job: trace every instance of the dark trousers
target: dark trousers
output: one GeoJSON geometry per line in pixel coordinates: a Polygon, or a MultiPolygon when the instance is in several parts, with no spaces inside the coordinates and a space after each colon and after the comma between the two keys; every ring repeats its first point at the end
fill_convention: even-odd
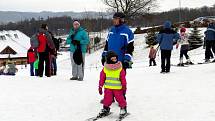
{"type": "Polygon", "coordinates": [[[51,62],[50,64],[51,61],[49,52],[40,52],[39,55],[39,63],[38,68],[39,66],[38,71],[38,76],[42,77],[43,76],[44,66],[44,61],[45,63],[45,76],[51,76],[51,64],[50,66],[51,62]]]}
{"type": "Polygon", "coordinates": [[[186,59],[189,59],[188,52],[188,50],[180,50],[180,59],[184,59],[183,58],[184,55],[186,59]]]}
{"type": "Polygon", "coordinates": [[[155,67],[156,63],[156,62],[154,58],[151,58],[149,61],[149,65],[152,66],[152,62],[155,67]]]}
{"type": "Polygon", "coordinates": [[[56,58],[52,58],[51,66],[52,74],[55,75],[56,75],[57,69],[57,67],[56,58]]]}
{"type": "Polygon", "coordinates": [[[38,69],[35,69],[35,76],[38,76],[38,69]]]}
{"type": "Polygon", "coordinates": [[[161,66],[162,72],[169,72],[170,70],[170,62],[171,54],[171,50],[161,50],[161,66]]]}
{"type": "Polygon", "coordinates": [[[30,76],[34,76],[35,75],[34,72],[34,63],[30,63],[30,76]]]}
{"type": "Polygon", "coordinates": [[[215,39],[214,41],[210,41],[206,40],[205,44],[206,43],[205,57],[206,60],[211,58],[211,54],[212,56],[215,52],[215,39]],[[213,54],[211,51],[212,48],[213,54]]]}

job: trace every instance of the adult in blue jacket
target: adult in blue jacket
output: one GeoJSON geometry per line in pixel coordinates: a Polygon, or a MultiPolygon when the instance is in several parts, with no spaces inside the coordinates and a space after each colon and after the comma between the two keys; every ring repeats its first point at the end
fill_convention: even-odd
{"type": "Polygon", "coordinates": [[[125,69],[127,68],[131,68],[132,64],[133,64],[132,59],[132,54],[134,50],[134,35],[133,33],[125,23],[125,16],[123,13],[119,12],[118,12],[113,15],[113,25],[110,30],[107,37],[106,44],[104,50],[104,51],[102,54],[102,64],[104,64],[105,60],[105,58],[107,51],[114,51],[118,56],[118,60],[122,62],[123,64],[123,68],[125,69]]]}
{"type": "MultiPolygon", "coordinates": [[[[205,43],[206,47],[205,54],[205,62],[209,62],[210,61],[211,49],[212,49],[214,55],[215,53],[215,25],[211,22],[208,26],[207,30],[205,32],[205,43]]],[[[215,62],[215,60],[212,61],[215,62]]]]}
{"type": "Polygon", "coordinates": [[[161,51],[161,73],[169,73],[170,71],[170,64],[171,52],[173,48],[174,42],[175,44],[180,37],[180,35],[175,31],[171,28],[172,25],[170,21],[166,21],[163,26],[164,26],[162,30],[161,30],[157,36],[157,42],[159,43],[161,51]]]}
{"type": "Polygon", "coordinates": [[[70,54],[72,66],[72,76],[74,77],[70,78],[70,80],[74,80],[83,81],[84,75],[84,69],[85,55],[87,51],[87,47],[89,43],[89,38],[87,32],[80,26],[80,22],[78,21],[74,21],[73,23],[73,27],[70,31],[69,35],[66,41],[67,44],[70,44],[70,54]],[[77,61],[75,61],[73,56],[75,55],[74,53],[78,48],[79,46],[82,53],[82,57],[75,57],[75,59],[80,58],[78,61],[82,61],[81,64],[77,64],[77,61]]]}

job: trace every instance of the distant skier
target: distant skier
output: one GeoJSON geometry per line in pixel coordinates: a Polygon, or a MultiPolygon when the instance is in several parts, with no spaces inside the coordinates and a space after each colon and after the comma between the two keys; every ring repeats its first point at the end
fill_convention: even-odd
{"type": "Polygon", "coordinates": [[[118,62],[118,57],[116,53],[112,51],[108,51],[106,57],[106,61],[104,65],[104,67],[100,74],[99,89],[99,94],[102,95],[103,91],[102,92],[103,85],[105,89],[104,92],[103,108],[99,114],[100,116],[104,116],[108,115],[110,111],[110,107],[112,103],[113,99],[114,96],[117,102],[118,102],[121,109],[120,112],[121,117],[127,113],[127,103],[124,97],[124,95],[126,92],[126,85],[127,87],[126,80],[126,75],[125,71],[122,66],[122,64],[119,60],[118,62]]]}
{"type": "Polygon", "coordinates": [[[156,67],[156,61],[155,61],[157,50],[153,47],[155,46],[151,46],[150,48],[149,55],[149,60],[150,58],[149,62],[149,66],[152,66],[152,62],[154,67],[155,65],[156,67]]]}
{"type": "Polygon", "coordinates": [[[189,37],[187,33],[186,32],[186,28],[182,27],[180,30],[180,38],[176,46],[176,49],[178,49],[179,45],[181,45],[180,52],[180,59],[179,59],[180,61],[178,65],[179,66],[184,66],[183,60],[183,56],[185,56],[185,57],[187,60],[188,61],[184,64],[190,65],[188,64],[193,64],[191,61],[189,55],[188,57],[189,45],[188,37],[189,37]]]}
{"type": "Polygon", "coordinates": [[[156,42],[157,41],[159,43],[161,51],[161,73],[169,73],[170,71],[170,65],[171,61],[170,63],[171,53],[173,48],[174,42],[175,44],[180,37],[180,35],[175,31],[171,28],[172,25],[170,21],[166,21],[164,24],[164,26],[163,30],[161,30],[157,36],[156,42]]]}
{"type": "MultiPolygon", "coordinates": [[[[205,55],[205,62],[210,62],[211,52],[211,48],[213,52],[214,55],[215,53],[215,27],[214,23],[210,22],[212,23],[209,23],[207,30],[205,32],[205,42],[206,46],[205,55]]],[[[215,60],[212,61],[215,62],[215,60]]]]}

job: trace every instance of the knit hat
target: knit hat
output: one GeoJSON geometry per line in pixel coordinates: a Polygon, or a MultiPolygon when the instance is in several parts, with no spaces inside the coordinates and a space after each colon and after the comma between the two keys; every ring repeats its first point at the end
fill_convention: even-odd
{"type": "Polygon", "coordinates": [[[78,20],[74,20],[73,23],[74,24],[78,24],[80,27],[80,22],[78,20]]]}
{"type": "Polygon", "coordinates": [[[182,27],[180,30],[181,34],[183,32],[186,32],[186,28],[182,27]]]}
{"type": "Polygon", "coordinates": [[[114,51],[108,51],[106,57],[106,63],[109,64],[113,64],[117,63],[117,61],[115,62],[114,63],[111,59],[112,57],[116,57],[118,61],[118,56],[114,51]]]}
{"type": "Polygon", "coordinates": [[[124,19],[125,18],[125,14],[121,12],[116,12],[113,16],[113,18],[119,18],[124,19]]]}
{"type": "Polygon", "coordinates": [[[169,21],[165,21],[164,25],[164,29],[170,29],[172,25],[173,24],[169,21]]]}

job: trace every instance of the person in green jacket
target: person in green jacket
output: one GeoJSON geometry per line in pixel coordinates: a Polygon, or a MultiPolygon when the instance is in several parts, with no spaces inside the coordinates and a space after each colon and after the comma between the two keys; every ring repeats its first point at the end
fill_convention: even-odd
{"type": "Polygon", "coordinates": [[[87,51],[87,47],[90,41],[89,42],[89,37],[87,31],[86,33],[85,29],[80,26],[80,22],[76,20],[73,23],[73,27],[70,31],[69,36],[67,38],[66,43],[69,44],[70,44],[70,53],[72,68],[72,78],[70,78],[70,80],[74,80],[83,81],[84,75],[84,71],[85,55],[87,51]],[[76,56],[78,55],[74,53],[77,51],[78,48],[81,52],[81,55],[79,56],[76,56]],[[81,61],[82,62],[77,62],[77,60],[79,61],[81,61]],[[80,57],[81,56],[82,54],[82,57],[80,57]],[[73,59],[77,59],[76,60],[75,60],[73,59]],[[79,57],[80,59],[78,59],[79,57]]]}

